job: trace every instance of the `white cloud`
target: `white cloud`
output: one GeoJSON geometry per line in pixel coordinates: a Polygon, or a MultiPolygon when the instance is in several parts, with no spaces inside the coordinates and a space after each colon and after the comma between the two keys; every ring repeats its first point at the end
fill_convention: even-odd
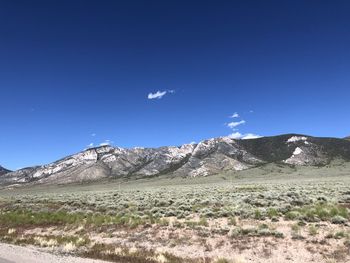
{"type": "Polygon", "coordinates": [[[242,134],[240,132],[237,132],[233,133],[227,136],[230,138],[235,139],[254,139],[262,137],[263,136],[257,135],[252,133],[242,134]]]}
{"type": "Polygon", "coordinates": [[[246,121],[244,120],[240,120],[242,121],[234,122],[227,123],[227,126],[232,129],[233,129],[238,126],[246,123],[246,121]]]}
{"type": "MultiPolygon", "coordinates": [[[[239,128],[236,128],[239,126],[246,123],[246,121],[245,120],[241,120],[239,121],[226,123],[225,125],[233,131],[234,132],[227,136],[232,139],[253,139],[262,137],[262,136],[252,133],[247,133],[243,134],[239,132],[239,128]]],[[[229,117],[232,118],[236,118],[240,117],[238,113],[236,111],[234,114],[229,117]]]]}
{"type": "Polygon", "coordinates": [[[90,147],[94,147],[94,143],[91,142],[87,147],[92,148],[90,147]]]}
{"type": "Polygon", "coordinates": [[[147,97],[149,99],[160,99],[167,94],[171,94],[175,93],[175,90],[170,90],[160,91],[158,90],[157,92],[153,93],[149,93],[147,97]]]}
{"type": "Polygon", "coordinates": [[[158,91],[155,93],[149,93],[148,95],[148,99],[160,99],[165,95],[166,95],[168,91],[158,91]]]}
{"type": "Polygon", "coordinates": [[[240,139],[242,136],[242,134],[238,132],[234,132],[236,133],[233,133],[227,136],[230,138],[235,139],[240,139]]]}
{"type": "Polygon", "coordinates": [[[103,146],[107,146],[111,144],[112,142],[113,144],[113,141],[107,140],[106,140],[98,145],[103,146]]]}
{"type": "Polygon", "coordinates": [[[261,138],[262,136],[256,134],[250,133],[246,133],[248,134],[244,134],[242,137],[242,139],[252,139],[261,138]]]}
{"type": "Polygon", "coordinates": [[[96,133],[92,133],[91,136],[94,137],[96,136],[96,133]]]}
{"type": "Polygon", "coordinates": [[[229,117],[231,118],[236,118],[240,117],[238,113],[236,112],[229,117]]]}

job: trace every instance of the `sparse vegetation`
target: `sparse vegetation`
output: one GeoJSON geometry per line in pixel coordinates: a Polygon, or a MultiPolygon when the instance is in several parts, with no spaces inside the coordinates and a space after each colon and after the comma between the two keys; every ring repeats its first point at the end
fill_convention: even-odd
{"type": "Polygon", "coordinates": [[[314,236],[318,234],[318,229],[313,223],[311,226],[310,224],[308,231],[310,236],[314,236]]]}
{"type": "MultiPolygon", "coordinates": [[[[180,184],[172,181],[173,186],[138,185],[133,183],[117,190],[108,185],[108,189],[95,189],[91,192],[74,186],[72,190],[38,191],[26,190],[14,192],[2,192],[0,202],[0,241],[22,245],[29,244],[86,257],[103,259],[118,262],[187,262],[191,263],[202,262],[202,255],[217,255],[205,257],[205,262],[238,262],[234,255],[250,250],[264,258],[272,257],[274,249],[279,243],[299,241],[326,246],[330,242],[348,248],[349,233],[346,229],[349,219],[349,192],[348,184],[340,183],[305,183],[301,184],[289,183],[274,183],[238,185],[223,183],[180,184]],[[235,251],[233,257],[222,257],[222,251],[235,251]],[[186,253],[180,252],[179,247],[190,247],[186,253]],[[317,241],[324,236],[324,241],[317,241]]],[[[329,258],[340,253],[340,249],[332,255],[328,253],[329,258]]],[[[309,246],[310,251],[316,249],[309,246]]]]}

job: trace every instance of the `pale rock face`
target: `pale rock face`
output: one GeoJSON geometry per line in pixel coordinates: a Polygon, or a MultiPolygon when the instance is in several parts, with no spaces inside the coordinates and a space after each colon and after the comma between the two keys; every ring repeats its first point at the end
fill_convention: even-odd
{"type": "Polygon", "coordinates": [[[250,167],[242,163],[238,162],[236,162],[233,167],[236,171],[239,171],[244,170],[249,168],[250,167]]]}
{"type": "Polygon", "coordinates": [[[303,136],[293,136],[287,140],[287,143],[291,143],[301,141],[307,141],[307,137],[303,136]]]}
{"type": "Polygon", "coordinates": [[[220,139],[224,142],[228,144],[231,144],[235,141],[233,139],[227,136],[225,137],[221,137],[220,139]]]}
{"type": "Polygon", "coordinates": [[[69,158],[65,159],[62,160],[50,165],[43,166],[43,168],[35,172],[32,176],[34,178],[40,178],[48,176],[61,171],[69,167],[72,167],[83,164],[87,164],[96,162],[97,158],[98,155],[96,150],[94,149],[89,149],[87,150],[82,152],[74,155],[69,158]]]}
{"type": "Polygon", "coordinates": [[[177,159],[182,158],[191,153],[192,153],[193,149],[194,148],[190,145],[191,146],[183,146],[179,148],[180,147],[168,147],[167,151],[168,151],[167,157],[171,159],[177,159]]]}
{"type": "Polygon", "coordinates": [[[316,148],[313,148],[310,144],[309,146],[297,147],[294,151],[291,157],[283,161],[288,164],[298,165],[302,165],[304,166],[307,165],[315,165],[324,164],[325,162],[325,158],[323,153],[316,148]]]}
{"type": "Polygon", "coordinates": [[[115,150],[117,148],[114,148],[110,146],[102,146],[104,147],[96,148],[95,150],[97,154],[101,154],[111,152],[115,150]]]}
{"type": "Polygon", "coordinates": [[[97,160],[98,153],[97,152],[95,149],[91,149],[87,150],[78,154],[74,155],[73,158],[76,162],[84,162],[82,161],[89,162],[93,162],[97,160]]]}
{"type": "Polygon", "coordinates": [[[293,156],[298,155],[302,153],[302,149],[298,147],[294,150],[293,155],[295,155],[293,156]]]}
{"type": "Polygon", "coordinates": [[[117,147],[113,149],[114,154],[118,155],[123,154],[127,151],[123,148],[117,147]]]}
{"type": "Polygon", "coordinates": [[[208,169],[204,166],[200,167],[192,171],[191,171],[189,175],[192,177],[202,176],[206,176],[210,174],[209,173],[208,169]]]}
{"type": "Polygon", "coordinates": [[[185,144],[180,147],[180,148],[184,155],[192,154],[193,150],[194,151],[196,144],[192,143],[190,144],[185,144]]]}
{"type": "Polygon", "coordinates": [[[232,159],[225,158],[221,163],[221,167],[218,168],[221,168],[217,170],[225,170],[223,171],[230,170],[239,171],[244,170],[249,168],[250,166],[239,161],[232,159]]]}
{"type": "Polygon", "coordinates": [[[101,161],[105,162],[103,163],[108,163],[113,162],[117,160],[117,157],[115,155],[111,154],[107,154],[101,157],[101,161]]]}
{"type": "Polygon", "coordinates": [[[303,150],[301,148],[297,147],[294,151],[292,156],[286,160],[284,162],[288,164],[302,165],[306,163],[307,160],[302,158],[299,158],[299,154],[300,156],[303,152],[303,150]]]}
{"type": "Polygon", "coordinates": [[[212,150],[215,146],[215,141],[214,139],[210,139],[199,143],[195,148],[192,154],[194,156],[200,156],[204,154],[204,153],[212,150]]]}

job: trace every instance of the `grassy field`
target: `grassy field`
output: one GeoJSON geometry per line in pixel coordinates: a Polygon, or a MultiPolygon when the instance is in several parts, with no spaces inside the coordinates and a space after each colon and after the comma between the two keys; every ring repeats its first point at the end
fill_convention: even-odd
{"type": "Polygon", "coordinates": [[[101,182],[97,184],[62,186],[35,186],[0,190],[0,238],[2,242],[38,246],[61,253],[69,253],[86,257],[103,259],[115,262],[327,262],[349,262],[350,236],[349,224],[350,190],[350,164],[340,163],[325,168],[309,167],[298,168],[278,165],[268,165],[235,173],[227,173],[201,178],[176,178],[166,177],[129,181],[125,180],[101,182]]]}

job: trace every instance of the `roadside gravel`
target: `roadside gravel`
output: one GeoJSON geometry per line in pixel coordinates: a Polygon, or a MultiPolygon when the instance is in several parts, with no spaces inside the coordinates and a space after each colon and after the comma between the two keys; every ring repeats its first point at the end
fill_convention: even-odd
{"type": "Polygon", "coordinates": [[[53,254],[46,252],[40,250],[32,247],[23,247],[19,246],[0,243],[0,263],[105,263],[106,261],[95,260],[83,258],[53,254]]]}

